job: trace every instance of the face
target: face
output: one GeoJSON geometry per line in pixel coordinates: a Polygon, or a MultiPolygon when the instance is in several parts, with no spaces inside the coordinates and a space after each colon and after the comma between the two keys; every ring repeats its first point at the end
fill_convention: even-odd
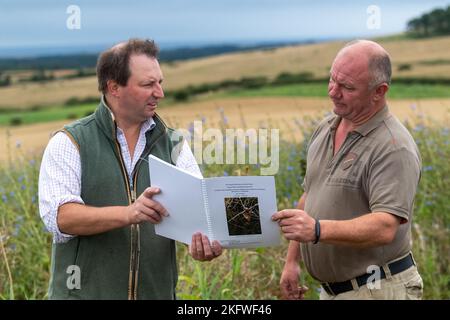
{"type": "Polygon", "coordinates": [[[356,120],[361,116],[370,112],[372,105],[372,92],[374,91],[369,89],[369,83],[370,79],[367,65],[367,61],[364,57],[346,54],[345,52],[336,57],[331,70],[328,88],[328,94],[334,104],[334,113],[343,118],[351,121],[356,120]]]}
{"type": "Polygon", "coordinates": [[[120,111],[120,116],[124,117],[128,120],[134,122],[142,122],[154,116],[157,105],[160,99],[164,98],[162,86],[163,76],[158,62],[155,58],[151,58],[145,55],[132,55],[129,62],[130,76],[126,86],[118,86],[118,98],[120,111]]]}

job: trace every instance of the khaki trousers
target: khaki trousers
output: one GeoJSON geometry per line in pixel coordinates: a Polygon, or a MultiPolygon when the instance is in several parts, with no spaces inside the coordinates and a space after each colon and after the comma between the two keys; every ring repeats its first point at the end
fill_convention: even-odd
{"type": "Polygon", "coordinates": [[[374,287],[370,287],[367,285],[336,295],[337,296],[330,295],[322,288],[320,296],[320,300],[373,300],[371,299],[380,300],[418,300],[422,299],[423,291],[423,282],[416,266],[411,266],[410,268],[392,276],[387,276],[387,278],[381,280],[374,287]]]}

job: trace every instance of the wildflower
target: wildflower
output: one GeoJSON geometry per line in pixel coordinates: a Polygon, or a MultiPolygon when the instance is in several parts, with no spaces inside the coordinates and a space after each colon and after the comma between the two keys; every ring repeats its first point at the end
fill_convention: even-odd
{"type": "Polygon", "coordinates": [[[227,171],[224,171],[223,174],[223,176],[228,176],[229,175],[227,171]]]}
{"type": "Polygon", "coordinates": [[[8,200],[6,195],[4,194],[3,193],[2,198],[3,202],[6,203],[7,201],[8,200]]]}
{"type": "Polygon", "coordinates": [[[433,170],[433,166],[425,166],[423,169],[424,172],[431,171],[433,170]]]}
{"type": "Polygon", "coordinates": [[[415,111],[417,107],[417,105],[413,103],[413,104],[410,105],[411,110],[415,111]]]}
{"type": "Polygon", "coordinates": [[[21,190],[26,190],[26,185],[21,185],[21,190]]]}
{"type": "Polygon", "coordinates": [[[29,162],[30,165],[33,166],[35,165],[36,161],[33,159],[32,158],[29,162]]]}
{"type": "Polygon", "coordinates": [[[288,166],[287,169],[288,171],[292,171],[295,169],[291,166],[288,166]]]}
{"type": "Polygon", "coordinates": [[[191,135],[191,137],[194,133],[194,125],[192,122],[189,126],[189,129],[188,129],[191,135]]]}
{"type": "Polygon", "coordinates": [[[293,203],[293,207],[296,208],[297,208],[298,204],[298,202],[296,199],[293,203]]]}
{"type": "Polygon", "coordinates": [[[23,175],[18,177],[18,182],[20,183],[24,180],[24,176],[23,175]]]}

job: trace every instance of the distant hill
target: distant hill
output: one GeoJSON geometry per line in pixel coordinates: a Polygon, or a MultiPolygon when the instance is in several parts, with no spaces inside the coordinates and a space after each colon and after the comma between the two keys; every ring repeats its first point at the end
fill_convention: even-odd
{"type": "MultiPolygon", "coordinates": [[[[94,68],[98,57],[98,53],[94,54],[81,54],[46,56],[31,58],[0,58],[0,71],[11,70],[24,70],[37,69],[44,70],[71,69],[94,68]]],[[[180,61],[189,59],[200,58],[222,54],[237,52],[242,52],[258,50],[270,50],[276,48],[300,44],[300,42],[273,42],[269,43],[258,44],[249,46],[237,45],[220,45],[200,47],[184,47],[167,50],[162,50],[159,57],[162,62],[180,61]]],[[[313,43],[312,40],[307,42],[302,42],[302,44],[313,43]]]]}
{"type": "MultiPolygon", "coordinates": [[[[302,73],[309,73],[313,79],[326,79],[329,75],[330,67],[337,52],[344,44],[343,40],[306,45],[294,45],[281,48],[234,52],[195,59],[165,63],[161,64],[164,77],[164,90],[169,91],[178,90],[192,86],[240,80],[246,77],[266,77],[269,81],[277,78],[283,73],[297,74],[302,73]]],[[[401,38],[394,41],[390,38],[378,40],[388,51],[392,57],[394,84],[397,78],[450,79],[450,36],[419,39],[401,38]]],[[[29,108],[35,106],[61,105],[70,99],[86,99],[99,96],[96,76],[50,81],[42,83],[16,83],[7,87],[0,87],[0,108],[29,108]]]]}

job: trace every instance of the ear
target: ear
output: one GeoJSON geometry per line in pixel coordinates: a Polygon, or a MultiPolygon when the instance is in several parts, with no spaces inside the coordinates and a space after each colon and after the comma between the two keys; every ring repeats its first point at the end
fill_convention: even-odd
{"type": "Polygon", "coordinates": [[[120,87],[118,83],[116,81],[112,80],[108,80],[107,83],[108,92],[113,96],[116,97],[116,98],[120,96],[120,87]]]}
{"type": "Polygon", "coordinates": [[[375,88],[374,93],[373,99],[376,101],[378,101],[385,98],[385,96],[389,89],[389,85],[386,83],[382,83],[375,88]]]}

